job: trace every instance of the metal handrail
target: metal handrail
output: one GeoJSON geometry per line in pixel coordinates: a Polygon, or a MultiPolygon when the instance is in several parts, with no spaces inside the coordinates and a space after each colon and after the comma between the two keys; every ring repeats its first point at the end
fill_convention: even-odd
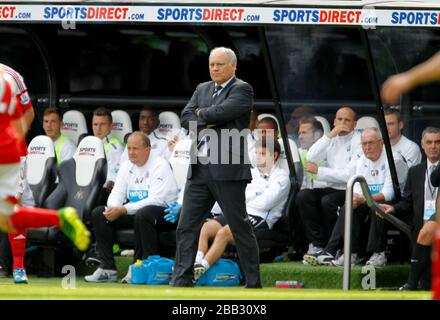
{"type": "Polygon", "coordinates": [[[350,290],[351,262],[351,233],[352,215],[353,211],[352,207],[353,199],[353,188],[355,183],[359,181],[363,195],[366,199],[366,203],[370,209],[376,212],[380,216],[394,225],[399,229],[410,237],[411,237],[411,231],[409,226],[404,222],[390,214],[386,214],[381,207],[373,198],[371,194],[365,178],[360,175],[355,175],[350,178],[347,184],[345,203],[345,216],[344,239],[344,262],[343,285],[343,290],[350,290]]]}

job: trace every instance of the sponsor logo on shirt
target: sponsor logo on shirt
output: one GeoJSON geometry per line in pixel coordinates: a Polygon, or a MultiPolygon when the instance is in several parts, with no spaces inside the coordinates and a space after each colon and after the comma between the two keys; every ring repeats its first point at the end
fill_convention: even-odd
{"type": "Polygon", "coordinates": [[[148,190],[128,190],[128,200],[131,202],[137,202],[144,199],[148,198],[148,190]]]}
{"type": "Polygon", "coordinates": [[[368,186],[370,190],[370,191],[373,196],[380,193],[384,185],[383,183],[381,184],[369,184],[368,186]]]}

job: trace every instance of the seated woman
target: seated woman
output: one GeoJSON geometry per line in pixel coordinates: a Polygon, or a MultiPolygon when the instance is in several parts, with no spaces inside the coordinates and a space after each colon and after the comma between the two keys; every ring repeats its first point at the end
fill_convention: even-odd
{"type": "MultiPolygon", "coordinates": [[[[246,189],[246,206],[249,219],[254,231],[264,228],[271,229],[275,223],[282,215],[283,208],[288,198],[290,187],[289,175],[286,171],[280,168],[277,161],[280,155],[281,149],[277,140],[273,137],[267,136],[258,141],[255,148],[256,158],[256,167],[251,169],[253,179],[246,189]]],[[[209,219],[203,224],[199,239],[199,245],[194,267],[194,277],[196,281],[204,273],[222,256],[228,244],[233,243],[234,239],[231,231],[224,216],[220,214],[211,219],[209,219]],[[211,247],[208,248],[210,240],[213,240],[211,247]]]]}

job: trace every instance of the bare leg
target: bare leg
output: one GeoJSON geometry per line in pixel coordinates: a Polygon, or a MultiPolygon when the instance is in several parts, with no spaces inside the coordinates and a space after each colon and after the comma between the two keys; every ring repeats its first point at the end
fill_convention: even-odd
{"type": "Polygon", "coordinates": [[[427,221],[424,225],[420,231],[417,239],[417,243],[426,246],[430,246],[432,243],[433,237],[435,233],[436,227],[437,229],[438,223],[435,221],[427,221]]]}
{"type": "Polygon", "coordinates": [[[219,230],[222,228],[221,224],[215,220],[211,219],[213,220],[209,220],[203,224],[200,234],[198,247],[198,251],[200,251],[206,254],[208,250],[208,243],[210,239],[214,239],[219,230]]]}
{"type": "Polygon", "coordinates": [[[223,254],[228,244],[232,242],[233,238],[229,225],[226,225],[219,230],[216,235],[213,243],[209,249],[205,256],[205,260],[211,265],[213,265],[223,254]]]}

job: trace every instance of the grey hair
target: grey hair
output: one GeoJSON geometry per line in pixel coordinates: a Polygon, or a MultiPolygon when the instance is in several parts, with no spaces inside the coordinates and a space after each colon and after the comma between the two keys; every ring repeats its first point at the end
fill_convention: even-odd
{"type": "Polygon", "coordinates": [[[436,127],[429,126],[425,128],[422,133],[422,140],[423,140],[426,134],[431,133],[440,133],[440,129],[436,127]]]}
{"type": "Polygon", "coordinates": [[[131,133],[128,138],[129,139],[136,136],[140,136],[142,138],[143,144],[144,146],[149,147],[151,146],[150,140],[148,136],[142,132],[140,131],[136,131],[132,133],[131,133]]]}
{"type": "Polygon", "coordinates": [[[364,129],[363,128],[362,134],[367,131],[375,132],[381,140],[382,138],[382,134],[379,128],[375,127],[369,127],[364,129]]]}
{"type": "Polygon", "coordinates": [[[237,58],[235,53],[232,49],[225,47],[217,47],[213,49],[212,49],[210,53],[210,57],[214,52],[218,52],[217,51],[226,53],[226,54],[228,58],[228,64],[232,66],[236,66],[237,64],[237,58]]]}

